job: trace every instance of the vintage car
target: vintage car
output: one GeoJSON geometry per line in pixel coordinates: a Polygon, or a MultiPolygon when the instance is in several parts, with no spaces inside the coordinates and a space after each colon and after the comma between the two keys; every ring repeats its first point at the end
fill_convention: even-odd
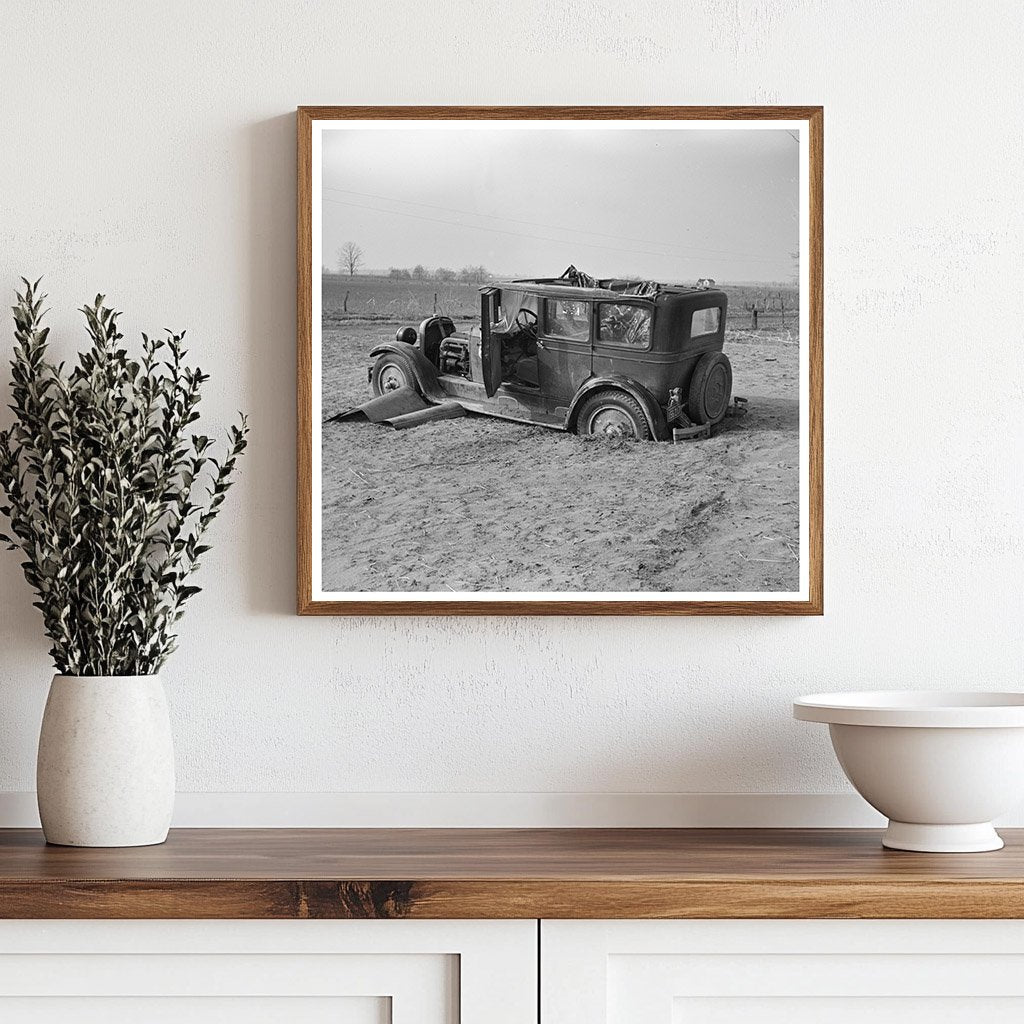
{"type": "Polygon", "coordinates": [[[721,290],[612,279],[596,280],[570,267],[560,278],[502,281],[480,288],[480,324],[460,331],[447,316],[434,316],[398,331],[395,340],[379,344],[370,352],[369,382],[376,396],[411,388],[432,403],[456,403],[468,411],[587,434],[665,440],[678,428],[717,424],[729,413],[733,372],[723,350],[727,297],[721,290]]]}

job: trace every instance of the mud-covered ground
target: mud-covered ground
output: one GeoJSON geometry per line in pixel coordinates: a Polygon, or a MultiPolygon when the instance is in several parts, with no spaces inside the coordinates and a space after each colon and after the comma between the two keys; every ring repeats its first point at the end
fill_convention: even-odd
{"type": "MultiPolygon", "coordinates": [[[[734,394],[749,398],[749,415],[724,421],[711,439],[683,445],[584,438],[544,428],[473,415],[404,431],[353,421],[323,425],[323,589],[331,591],[623,591],[792,591],[798,589],[798,348],[794,334],[730,331],[725,348],[734,369],[734,394]]],[[[324,332],[323,409],[325,418],[371,397],[366,375],[367,353],[380,338],[393,337],[394,326],[354,321],[324,332]]]]}

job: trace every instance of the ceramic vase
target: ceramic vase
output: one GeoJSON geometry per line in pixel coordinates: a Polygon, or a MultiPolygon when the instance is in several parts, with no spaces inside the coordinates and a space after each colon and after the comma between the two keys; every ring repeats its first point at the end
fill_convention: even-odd
{"type": "Polygon", "coordinates": [[[37,762],[37,800],[45,838],[52,844],[91,847],[118,847],[156,845],[166,840],[173,808],[175,788],[173,745],[163,686],[158,675],[81,677],[58,675],[52,681],[42,721],[37,762]]]}

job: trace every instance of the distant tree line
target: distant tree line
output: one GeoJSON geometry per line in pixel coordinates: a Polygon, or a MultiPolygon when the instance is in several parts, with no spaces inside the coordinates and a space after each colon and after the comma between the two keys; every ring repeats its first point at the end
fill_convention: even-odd
{"type": "Polygon", "coordinates": [[[480,284],[490,280],[491,274],[485,266],[466,266],[458,271],[445,267],[439,267],[431,270],[419,264],[412,268],[390,267],[388,274],[389,278],[397,280],[433,280],[443,282],[452,282],[456,281],[474,284],[480,284]]]}
{"type": "MultiPolygon", "coordinates": [[[[430,269],[420,264],[410,268],[389,267],[388,278],[399,280],[408,280],[450,282],[456,281],[478,285],[490,280],[492,275],[483,265],[465,266],[458,271],[445,267],[430,269]]],[[[342,275],[355,276],[365,264],[365,254],[361,247],[353,241],[346,241],[337,252],[339,271],[342,275]]]]}

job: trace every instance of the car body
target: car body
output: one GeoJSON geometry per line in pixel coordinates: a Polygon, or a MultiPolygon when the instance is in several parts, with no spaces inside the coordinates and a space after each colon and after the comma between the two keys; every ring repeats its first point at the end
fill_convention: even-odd
{"type": "Polygon", "coordinates": [[[595,280],[570,268],[559,278],[498,281],[480,289],[480,324],[459,330],[449,317],[435,316],[397,331],[396,338],[373,348],[368,378],[376,395],[410,386],[433,402],[455,400],[468,411],[583,433],[660,439],[670,438],[673,425],[716,424],[728,413],[733,373],[723,350],[728,297],[710,286],[687,287],[643,281],[595,280]]]}

